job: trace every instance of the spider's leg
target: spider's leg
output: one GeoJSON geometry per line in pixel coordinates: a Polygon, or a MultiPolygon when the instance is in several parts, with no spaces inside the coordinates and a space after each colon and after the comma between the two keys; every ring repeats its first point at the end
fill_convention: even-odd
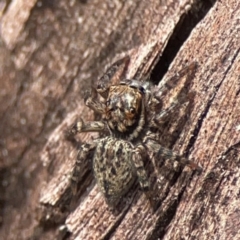
{"type": "Polygon", "coordinates": [[[173,101],[173,102],[168,108],[159,112],[159,114],[156,114],[152,120],[156,125],[158,125],[166,122],[171,118],[173,113],[175,113],[180,106],[180,105],[187,104],[188,104],[189,100],[187,96],[185,95],[184,95],[173,101]]]}
{"type": "Polygon", "coordinates": [[[72,173],[71,178],[71,187],[73,195],[76,195],[77,191],[77,186],[80,179],[84,174],[83,170],[87,168],[84,168],[83,166],[89,154],[95,149],[96,145],[96,143],[86,144],[88,143],[84,144],[80,147],[77,157],[72,173]]]}
{"type": "Polygon", "coordinates": [[[193,62],[187,66],[180,71],[169,79],[161,86],[160,85],[159,93],[161,97],[164,96],[172,89],[181,81],[185,78],[185,82],[184,85],[187,86],[193,78],[195,74],[196,70],[198,66],[197,62],[193,62]]]}
{"type": "Polygon", "coordinates": [[[108,95],[109,90],[109,86],[112,85],[119,84],[121,78],[122,80],[126,74],[127,69],[130,61],[130,57],[129,56],[125,56],[112,64],[106,71],[100,79],[98,80],[97,87],[96,91],[103,97],[106,99],[108,95]]]}
{"type": "Polygon", "coordinates": [[[146,148],[142,145],[138,145],[134,151],[132,159],[133,164],[136,171],[137,177],[138,177],[138,181],[142,190],[147,192],[148,191],[150,190],[150,187],[148,175],[144,167],[144,164],[143,159],[145,155],[146,157],[146,148]]]}
{"type": "Polygon", "coordinates": [[[168,159],[172,161],[176,161],[180,163],[183,166],[188,165],[192,170],[196,170],[199,172],[201,172],[202,168],[196,163],[183,156],[177,154],[171,150],[162,146],[154,140],[149,138],[146,138],[144,141],[146,146],[150,152],[152,152],[155,154],[156,158],[162,158],[166,160],[168,159]]]}
{"type": "Polygon", "coordinates": [[[193,102],[195,93],[193,91],[189,92],[188,93],[187,88],[195,73],[197,68],[197,64],[198,63],[194,62],[193,63],[189,65],[186,67],[169,79],[159,87],[154,89],[153,92],[153,97],[151,100],[151,104],[153,108],[153,111],[158,112],[159,112],[152,120],[156,127],[157,126],[169,120],[174,112],[180,108],[180,105],[187,104],[191,102],[193,102]],[[173,102],[166,110],[162,111],[162,100],[166,94],[176,87],[178,85],[182,86],[180,91],[178,91],[178,95],[168,101],[173,102]]]}

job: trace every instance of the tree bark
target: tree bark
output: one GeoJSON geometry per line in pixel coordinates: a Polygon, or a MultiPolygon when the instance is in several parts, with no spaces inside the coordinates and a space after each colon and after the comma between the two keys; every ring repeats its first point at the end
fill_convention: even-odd
{"type": "MultiPolygon", "coordinates": [[[[239,183],[240,141],[240,37],[240,3],[236,0],[208,1],[191,0],[177,1],[172,0],[160,1],[103,1],[99,0],[89,1],[30,1],[15,0],[10,3],[1,18],[0,69],[0,134],[0,177],[1,181],[0,214],[1,225],[0,232],[2,239],[195,239],[240,239],[239,221],[240,217],[239,183]],[[170,171],[161,176],[162,170],[153,170],[158,173],[154,183],[157,199],[157,209],[153,210],[148,199],[135,183],[120,205],[120,212],[113,215],[96,185],[87,158],[82,177],[78,197],[75,204],[71,205],[72,197],[69,184],[69,178],[78,150],[64,138],[64,131],[80,116],[87,121],[94,118],[93,112],[84,105],[84,93],[99,79],[111,62],[125,55],[130,55],[130,61],[127,71],[127,78],[149,80],[156,84],[163,84],[185,67],[195,61],[199,65],[188,89],[196,94],[190,108],[178,112],[163,133],[163,139],[171,139],[163,144],[178,153],[184,153],[204,168],[200,175],[194,173],[185,168],[179,172],[170,171]]],[[[80,134],[78,142],[90,141],[97,134],[80,134]]],[[[170,95],[166,99],[166,105],[170,99],[170,95]]]]}

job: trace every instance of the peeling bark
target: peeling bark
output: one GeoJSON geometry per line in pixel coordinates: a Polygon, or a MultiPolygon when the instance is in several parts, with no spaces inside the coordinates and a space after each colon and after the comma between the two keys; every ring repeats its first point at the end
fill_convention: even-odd
{"type": "MultiPolygon", "coordinates": [[[[237,0],[223,1],[180,1],[123,1],[43,1],[39,2],[15,0],[8,7],[1,19],[0,70],[0,122],[0,173],[1,185],[0,210],[1,223],[0,234],[3,239],[111,239],[239,239],[239,204],[240,118],[240,54],[239,29],[240,4],[237,0]],[[69,177],[77,152],[75,147],[65,140],[64,131],[73,123],[78,115],[89,121],[94,118],[93,113],[83,104],[84,93],[101,75],[108,64],[126,54],[130,55],[130,63],[126,77],[153,81],[161,84],[194,60],[199,66],[189,88],[195,93],[195,98],[181,125],[180,119],[181,113],[171,120],[171,127],[164,132],[163,136],[171,133],[171,142],[166,142],[166,146],[171,147],[177,152],[187,154],[204,168],[201,176],[184,169],[180,172],[170,171],[166,173],[167,179],[159,176],[157,185],[158,207],[156,211],[152,209],[147,198],[135,184],[120,206],[120,214],[112,214],[97,188],[87,160],[82,175],[82,181],[77,202],[71,207],[71,193],[69,187],[69,177]],[[166,75],[161,79],[166,70],[166,75]]],[[[92,134],[80,134],[79,141],[91,141],[92,134]]]]}

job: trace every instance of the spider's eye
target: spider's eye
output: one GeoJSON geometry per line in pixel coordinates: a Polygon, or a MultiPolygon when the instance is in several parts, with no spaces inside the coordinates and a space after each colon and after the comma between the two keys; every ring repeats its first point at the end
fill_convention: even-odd
{"type": "Polygon", "coordinates": [[[145,91],[144,87],[140,86],[139,89],[141,93],[145,93],[145,91]]]}
{"type": "Polygon", "coordinates": [[[110,100],[107,100],[106,102],[106,106],[109,106],[110,104],[110,100]]]}
{"type": "Polygon", "coordinates": [[[96,85],[98,86],[96,87],[99,91],[99,89],[103,89],[104,87],[104,85],[100,83],[96,85]]]}
{"type": "Polygon", "coordinates": [[[123,110],[115,106],[108,108],[108,111],[112,112],[118,110],[116,109],[120,109],[120,111],[124,111],[123,110]]]}
{"type": "Polygon", "coordinates": [[[136,109],[132,107],[130,109],[130,113],[133,114],[137,113],[136,112],[136,109]]]}

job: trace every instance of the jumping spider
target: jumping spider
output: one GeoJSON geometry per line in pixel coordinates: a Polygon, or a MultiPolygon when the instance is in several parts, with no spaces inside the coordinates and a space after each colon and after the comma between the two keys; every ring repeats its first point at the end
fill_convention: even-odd
{"type": "Polygon", "coordinates": [[[98,186],[103,194],[109,206],[116,206],[120,199],[129,189],[137,177],[140,187],[147,192],[150,190],[150,186],[148,176],[144,167],[144,159],[153,154],[157,157],[177,161],[182,165],[188,165],[194,170],[200,170],[197,164],[183,157],[160,145],[156,139],[155,135],[159,127],[169,119],[169,115],[178,109],[179,105],[188,101],[188,95],[182,96],[177,99],[165,110],[162,109],[162,100],[166,94],[176,83],[174,79],[161,88],[157,88],[146,82],[125,79],[119,83],[108,86],[102,83],[92,90],[90,96],[85,99],[86,105],[102,116],[102,120],[84,123],[82,119],[74,124],[69,131],[69,135],[73,135],[83,132],[107,132],[107,136],[96,139],[90,144],[86,143],[80,147],[75,165],[72,173],[71,184],[73,194],[75,195],[77,191],[77,185],[80,179],[78,177],[81,170],[81,165],[92,152],[93,156],[92,161],[93,170],[98,186]]]}

